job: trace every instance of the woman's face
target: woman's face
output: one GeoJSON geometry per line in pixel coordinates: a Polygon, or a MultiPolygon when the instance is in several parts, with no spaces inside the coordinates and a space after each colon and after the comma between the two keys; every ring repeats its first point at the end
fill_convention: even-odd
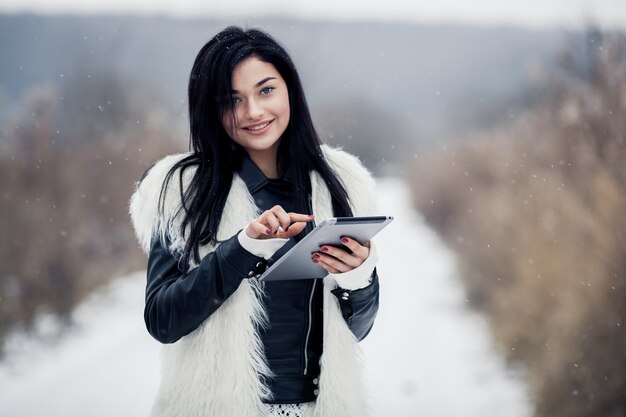
{"type": "Polygon", "coordinates": [[[286,83],[280,74],[273,65],[254,57],[249,57],[239,63],[234,69],[231,82],[233,90],[231,96],[234,107],[234,121],[231,114],[225,112],[222,117],[222,124],[230,137],[247,151],[251,158],[258,166],[276,166],[276,156],[281,137],[289,123],[290,115],[289,95],[286,83]]]}

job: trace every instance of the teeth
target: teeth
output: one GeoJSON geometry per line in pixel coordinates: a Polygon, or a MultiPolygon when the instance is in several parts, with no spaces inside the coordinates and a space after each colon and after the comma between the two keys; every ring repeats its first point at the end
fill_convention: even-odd
{"type": "Polygon", "coordinates": [[[264,128],[269,125],[269,122],[265,123],[264,124],[252,127],[249,127],[246,129],[255,131],[257,130],[260,130],[264,128]]]}

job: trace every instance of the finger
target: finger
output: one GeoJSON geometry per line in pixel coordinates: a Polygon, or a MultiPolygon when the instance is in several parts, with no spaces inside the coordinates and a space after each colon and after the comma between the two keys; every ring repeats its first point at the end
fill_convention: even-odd
{"type": "Polygon", "coordinates": [[[289,227],[287,231],[277,233],[277,237],[282,238],[290,238],[300,233],[306,227],[306,223],[302,222],[295,222],[297,223],[292,223],[289,227]]]}
{"type": "Polygon", "coordinates": [[[249,223],[247,227],[246,232],[248,236],[254,239],[259,239],[264,237],[267,236],[267,231],[269,230],[266,226],[262,224],[257,221],[252,221],[254,222],[249,223]]]}
{"type": "Polygon", "coordinates": [[[346,272],[355,268],[351,266],[334,257],[319,252],[315,252],[312,256],[313,260],[317,260],[335,269],[340,272],[346,272]]]}
{"type": "Polygon", "coordinates": [[[297,222],[310,222],[314,220],[314,215],[310,215],[290,212],[288,214],[292,223],[297,222]]]}
{"type": "Polygon", "coordinates": [[[366,260],[369,255],[369,249],[370,243],[369,241],[362,245],[357,241],[351,238],[346,236],[342,236],[341,241],[343,245],[350,249],[355,256],[362,260],[366,260]]]}
{"type": "Polygon", "coordinates": [[[260,216],[259,221],[263,224],[265,224],[272,234],[275,234],[278,230],[280,226],[280,224],[278,220],[273,212],[269,210],[267,210],[260,216]]]}
{"type": "Polygon", "coordinates": [[[340,271],[336,269],[317,258],[312,258],[312,261],[316,264],[320,266],[328,272],[331,273],[340,273],[340,271]]]}
{"type": "Polygon", "coordinates": [[[333,257],[354,268],[355,268],[362,264],[363,260],[356,256],[350,253],[343,249],[328,245],[323,245],[320,247],[320,251],[333,257]]]}
{"type": "Polygon", "coordinates": [[[291,223],[290,217],[284,209],[279,205],[275,205],[275,206],[270,209],[270,210],[274,215],[280,224],[280,226],[284,229],[282,230],[288,229],[291,223]]]}

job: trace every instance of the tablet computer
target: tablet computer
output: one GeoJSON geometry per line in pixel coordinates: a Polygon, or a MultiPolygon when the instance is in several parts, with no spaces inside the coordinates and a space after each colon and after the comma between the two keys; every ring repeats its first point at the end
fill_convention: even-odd
{"type": "Polygon", "coordinates": [[[340,247],[344,246],[340,240],[342,236],[348,236],[363,244],[369,240],[393,220],[392,216],[372,216],[370,217],[340,217],[327,219],[322,222],[301,240],[294,244],[295,240],[293,238],[284,245],[288,246],[291,242],[291,248],[286,252],[279,250],[274,256],[280,256],[277,260],[269,259],[268,263],[269,267],[260,275],[259,280],[266,281],[308,279],[324,278],[328,272],[311,261],[311,256],[313,252],[319,251],[321,245],[328,245],[340,247]]]}

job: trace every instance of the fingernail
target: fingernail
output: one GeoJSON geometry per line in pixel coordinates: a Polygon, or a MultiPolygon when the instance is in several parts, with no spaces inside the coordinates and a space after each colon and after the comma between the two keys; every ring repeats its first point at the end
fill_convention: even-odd
{"type": "Polygon", "coordinates": [[[315,263],[318,263],[318,260],[317,259],[313,259],[314,264],[315,263]]]}
{"type": "Polygon", "coordinates": [[[344,243],[349,243],[349,240],[347,238],[343,237],[342,239],[341,237],[341,242],[344,243]]]}
{"type": "Polygon", "coordinates": [[[270,235],[272,235],[273,234],[271,230],[270,229],[266,229],[265,234],[270,235]]]}
{"type": "Polygon", "coordinates": [[[328,248],[326,247],[322,247],[321,250],[323,252],[327,252],[328,250],[328,248]]]}
{"type": "Polygon", "coordinates": [[[290,226],[287,226],[284,230],[286,233],[288,231],[290,226]]]}
{"type": "Polygon", "coordinates": [[[316,260],[320,258],[320,255],[318,254],[314,254],[313,257],[314,260],[316,260]]]}

